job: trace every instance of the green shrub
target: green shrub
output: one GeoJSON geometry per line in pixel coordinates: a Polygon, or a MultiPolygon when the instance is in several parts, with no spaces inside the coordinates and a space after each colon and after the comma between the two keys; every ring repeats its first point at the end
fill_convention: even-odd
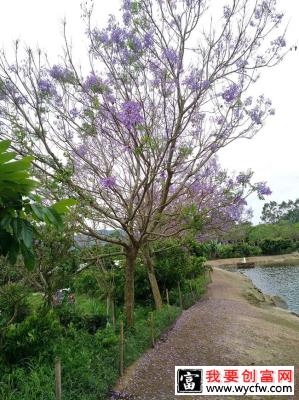
{"type": "Polygon", "coordinates": [[[206,259],[205,257],[191,256],[188,258],[188,262],[185,268],[184,274],[184,278],[187,279],[194,279],[199,276],[203,274],[205,270],[204,265],[206,259]]]}
{"type": "Polygon", "coordinates": [[[235,244],[230,244],[222,245],[220,246],[217,254],[217,258],[228,258],[243,257],[256,256],[261,255],[262,251],[260,247],[251,245],[247,243],[239,243],[235,244]]]}
{"type": "Polygon", "coordinates": [[[96,298],[92,298],[85,295],[80,296],[76,296],[75,303],[63,303],[60,305],[55,306],[54,311],[58,317],[61,324],[66,327],[71,324],[77,329],[81,329],[85,330],[93,335],[99,328],[105,327],[107,322],[106,309],[106,304],[101,300],[96,298]]]}
{"type": "MultiPolygon", "coordinates": [[[[39,306],[42,299],[30,296],[31,316],[18,323],[13,324],[7,331],[4,342],[3,361],[0,365],[1,384],[0,389],[0,398],[8,400],[54,400],[54,356],[60,356],[62,363],[62,372],[63,400],[75,399],[94,400],[107,399],[107,394],[119,375],[119,322],[123,317],[124,268],[122,264],[108,270],[107,279],[103,282],[97,281],[93,271],[85,271],[75,279],[74,284],[76,291],[75,304],[66,303],[56,306],[47,314],[43,314],[39,306]],[[107,296],[111,277],[115,287],[117,326],[115,332],[107,321],[105,296],[107,296]]],[[[154,318],[154,332],[156,340],[167,329],[180,313],[177,285],[180,281],[184,308],[191,306],[203,293],[206,283],[203,265],[204,259],[176,241],[168,241],[176,246],[157,253],[155,257],[157,276],[165,300],[165,288],[169,288],[170,308],[164,305],[161,310],[153,312],[154,318]]],[[[147,271],[139,259],[136,266],[135,293],[136,297],[135,324],[134,328],[125,328],[125,366],[131,365],[151,345],[151,332],[149,316],[153,306],[147,271]]]]}
{"type": "Polygon", "coordinates": [[[173,240],[168,240],[160,243],[157,247],[158,252],[155,253],[155,258],[154,258],[157,277],[158,281],[164,286],[170,289],[172,287],[176,286],[178,281],[183,280],[184,276],[184,271],[185,267],[188,263],[188,254],[185,248],[181,245],[179,241],[173,240]]]}
{"type": "MultiPolygon", "coordinates": [[[[130,365],[147,349],[151,346],[151,332],[149,315],[150,309],[146,308],[137,308],[135,315],[136,320],[134,328],[132,328],[126,332],[126,339],[125,343],[126,347],[126,354],[125,361],[126,367],[130,365]]],[[[179,308],[175,306],[168,307],[164,305],[161,310],[153,312],[154,328],[154,334],[156,339],[158,339],[171,323],[173,321],[177,318],[180,312],[179,308]]]]}
{"type": "Polygon", "coordinates": [[[73,283],[76,293],[81,294],[86,294],[92,296],[98,295],[99,293],[99,289],[95,276],[94,271],[90,270],[86,270],[77,275],[73,283]]]}
{"type": "Polygon", "coordinates": [[[9,326],[4,338],[4,344],[2,350],[2,354],[6,362],[11,363],[16,363],[21,362],[30,357],[35,357],[39,354],[46,351],[47,353],[51,354],[53,342],[61,335],[61,327],[58,320],[52,311],[45,314],[33,314],[20,323],[13,324],[9,326]]]}
{"type": "Polygon", "coordinates": [[[6,325],[13,317],[13,322],[21,322],[25,317],[29,315],[30,309],[28,301],[28,297],[29,291],[27,287],[20,283],[9,283],[0,287],[0,311],[1,309],[0,318],[0,327],[6,325]]]}
{"type": "Polygon", "coordinates": [[[294,251],[295,248],[296,250],[296,244],[294,244],[292,240],[288,239],[266,239],[262,241],[259,244],[262,250],[263,254],[268,255],[285,254],[294,251]]]}
{"type": "Polygon", "coordinates": [[[36,362],[28,362],[26,367],[15,367],[8,372],[0,371],[1,373],[0,398],[4,400],[55,400],[54,387],[54,379],[55,381],[53,364],[40,360],[36,362]]]}

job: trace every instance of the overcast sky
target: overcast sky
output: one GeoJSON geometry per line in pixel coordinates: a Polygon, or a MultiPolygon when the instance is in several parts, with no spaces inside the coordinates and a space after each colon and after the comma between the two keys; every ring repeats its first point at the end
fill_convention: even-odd
{"type": "MultiPolygon", "coordinates": [[[[256,180],[267,180],[274,194],[268,199],[280,201],[299,197],[299,137],[298,133],[299,105],[298,97],[299,91],[299,50],[290,52],[286,59],[277,67],[265,71],[256,87],[256,94],[263,93],[272,100],[277,114],[269,120],[256,137],[251,140],[240,140],[220,152],[220,160],[222,165],[232,171],[246,170],[250,168],[255,171],[256,180]]],[[[61,51],[62,45],[62,26],[61,21],[66,17],[68,24],[68,30],[78,55],[84,50],[84,26],[80,17],[81,13],[81,0],[0,0],[1,12],[0,35],[0,46],[9,49],[14,39],[19,39],[31,47],[39,46],[47,51],[53,61],[61,51]]],[[[299,41],[299,0],[277,0],[278,8],[284,11],[289,25],[287,37],[288,47],[299,41]]],[[[96,15],[100,25],[104,25],[109,14],[118,12],[120,5],[120,0],[95,0],[96,6],[96,15]]],[[[249,202],[254,211],[254,222],[258,222],[263,202],[252,196],[249,202]]]]}

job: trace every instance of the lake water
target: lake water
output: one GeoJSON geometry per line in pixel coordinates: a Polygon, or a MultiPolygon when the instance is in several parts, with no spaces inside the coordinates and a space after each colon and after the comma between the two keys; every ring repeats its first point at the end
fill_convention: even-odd
{"type": "Polygon", "coordinates": [[[271,295],[278,295],[284,299],[288,306],[289,310],[299,314],[299,266],[262,266],[249,269],[242,269],[242,272],[251,279],[255,286],[260,289],[263,293],[271,295]]]}

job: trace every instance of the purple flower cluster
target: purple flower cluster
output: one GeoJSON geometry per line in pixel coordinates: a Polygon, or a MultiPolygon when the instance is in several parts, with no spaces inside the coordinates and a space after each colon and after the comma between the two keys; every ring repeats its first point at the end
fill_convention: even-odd
{"type": "Polygon", "coordinates": [[[234,101],[240,96],[241,90],[238,84],[233,83],[222,93],[222,97],[225,101],[229,103],[234,101]]]}
{"type": "Polygon", "coordinates": [[[185,79],[183,83],[187,86],[186,87],[192,91],[196,91],[199,90],[200,86],[200,84],[199,80],[195,78],[191,75],[185,79]]]}
{"type": "Polygon", "coordinates": [[[260,182],[255,185],[256,187],[257,192],[259,197],[263,198],[263,196],[267,196],[272,194],[272,193],[271,189],[267,186],[266,182],[260,182]]]}
{"type": "Polygon", "coordinates": [[[127,34],[126,30],[117,26],[113,28],[111,31],[111,41],[115,44],[119,46],[124,46],[125,42],[127,38],[127,34]]]}
{"type": "Polygon", "coordinates": [[[188,77],[187,76],[183,82],[190,90],[195,91],[199,90],[201,87],[201,75],[199,71],[195,69],[196,70],[192,70],[188,77]]]}
{"type": "Polygon", "coordinates": [[[1,78],[0,81],[0,101],[2,100],[6,100],[7,96],[13,98],[15,103],[21,105],[25,104],[27,100],[27,98],[24,94],[17,90],[16,86],[11,82],[7,80],[8,81],[1,81],[1,78]]]}
{"type": "Polygon", "coordinates": [[[84,90],[88,92],[89,91],[91,90],[95,92],[104,93],[110,93],[109,87],[108,87],[106,82],[104,82],[101,78],[97,76],[93,73],[91,73],[85,80],[83,84],[84,90]]]}
{"type": "Polygon", "coordinates": [[[278,13],[276,14],[272,14],[272,21],[276,23],[280,23],[282,20],[284,16],[284,14],[282,13],[278,13]]]}
{"type": "Polygon", "coordinates": [[[95,41],[99,42],[100,43],[105,45],[109,44],[109,36],[106,30],[103,30],[99,31],[98,29],[94,29],[92,32],[92,36],[94,37],[95,41]]]}
{"type": "Polygon", "coordinates": [[[286,41],[284,37],[283,36],[279,36],[278,38],[271,42],[271,44],[275,46],[280,48],[285,47],[286,47],[286,41]]]}
{"type": "Polygon", "coordinates": [[[125,102],[122,106],[122,110],[119,114],[119,119],[124,126],[129,130],[135,127],[136,125],[141,124],[144,122],[144,118],[141,114],[141,106],[139,103],[132,101],[127,101],[129,102],[125,102]]]}
{"type": "Polygon", "coordinates": [[[85,89],[85,90],[89,90],[94,88],[98,83],[98,79],[96,75],[93,73],[91,73],[86,79],[83,85],[85,89]]]}
{"type": "Polygon", "coordinates": [[[256,66],[263,66],[266,62],[266,61],[264,57],[259,55],[259,56],[256,57],[256,66]]]}
{"type": "Polygon", "coordinates": [[[252,103],[253,99],[250,95],[249,97],[245,99],[244,104],[246,106],[250,106],[252,103]]]}
{"type": "Polygon", "coordinates": [[[210,85],[210,81],[208,80],[203,80],[201,83],[201,89],[204,90],[208,89],[210,85]]]}
{"type": "Polygon", "coordinates": [[[227,5],[226,4],[223,8],[223,15],[225,19],[229,19],[231,16],[232,12],[231,8],[227,5]]]}
{"type": "Polygon", "coordinates": [[[73,108],[69,111],[72,118],[77,118],[80,114],[76,107],[73,108]]]}
{"type": "Polygon", "coordinates": [[[262,124],[262,120],[263,112],[257,107],[256,107],[250,111],[249,114],[252,120],[255,124],[260,125],[262,124]]]}
{"type": "Polygon", "coordinates": [[[225,121],[225,118],[222,116],[217,116],[215,119],[215,120],[218,126],[219,125],[223,125],[225,121]]]}
{"type": "Polygon", "coordinates": [[[252,175],[252,172],[250,171],[246,173],[241,173],[236,177],[236,181],[238,185],[239,184],[245,185],[249,183],[252,175]]]}
{"type": "Polygon", "coordinates": [[[111,189],[115,187],[116,185],[116,178],[112,176],[108,177],[107,177],[101,180],[101,184],[104,188],[111,189]]]}
{"type": "Polygon", "coordinates": [[[87,154],[88,150],[88,146],[87,148],[86,144],[82,144],[80,145],[76,148],[76,152],[80,157],[84,157],[87,154]]]}
{"type": "Polygon", "coordinates": [[[43,95],[47,95],[51,96],[55,94],[56,92],[55,88],[51,82],[47,79],[40,79],[38,82],[38,87],[40,91],[43,95]]]}
{"type": "Polygon", "coordinates": [[[152,33],[148,32],[146,34],[145,32],[144,39],[144,47],[146,48],[150,48],[153,44],[154,42],[152,33]]]}
{"type": "Polygon", "coordinates": [[[54,65],[49,71],[50,76],[54,79],[62,81],[66,81],[70,80],[73,76],[72,72],[68,69],[59,65],[54,65]]]}
{"type": "Polygon", "coordinates": [[[124,11],[123,16],[123,20],[125,25],[130,25],[130,24],[132,20],[132,15],[130,11],[124,11]]]}
{"type": "Polygon", "coordinates": [[[123,0],[123,9],[126,11],[131,11],[132,5],[132,0],[123,0]]]}
{"type": "Polygon", "coordinates": [[[164,57],[166,58],[171,65],[175,65],[177,63],[178,59],[178,58],[177,54],[175,50],[170,48],[165,48],[163,52],[164,57]]]}
{"type": "Polygon", "coordinates": [[[129,41],[129,45],[131,49],[135,52],[139,52],[143,50],[143,46],[144,46],[143,42],[135,35],[131,35],[128,37],[129,41]]]}
{"type": "Polygon", "coordinates": [[[241,59],[237,61],[236,64],[238,68],[245,68],[248,63],[248,61],[246,60],[241,59]]]}

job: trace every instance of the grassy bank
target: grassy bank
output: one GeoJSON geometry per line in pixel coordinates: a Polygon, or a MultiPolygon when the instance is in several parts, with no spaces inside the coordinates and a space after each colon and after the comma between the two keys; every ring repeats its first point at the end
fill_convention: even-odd
{"type": "MultiPolygon", "coordinates": [[[[119,377],[119,364],[120,360],[119,341],[119,324],[123,319],[122,308],[118,308],[116,314],[116,327],[115,332],[111,322],[106,323],[105,302],[79,295],[75,305],[67,305],[53,310],[44,315],[40,308],[40,296],[37,294],[30,297],[31,316],[19,324],[14,324],[7,335],[5,347],[0,366],[0,398],[7,400],[54,400],[54,360],[57,355],[61,358],[62,370],[62,391],[64,400],[78,399],[91,400],[107,399],[107,393],[119,377]]],[[[154,311],[149,306],[137,306],[135,314],[135,325],[133,329],[125,329],[125,367],[129,366],[145,351],[151,346],[152,338],[152,329],[149,322],[149,315],[153,311],[154,331],[155,340],[159,338],[175,320],[181,312],[177,290],[173,289],[170,293],[171,306],[164,305],[160,311],[154,311]]],[[[200,298],[205,289],[207,280],[204,274],[185,283],[182,287],[182,294],[183,306],[187,308],[200,298]]]]}

